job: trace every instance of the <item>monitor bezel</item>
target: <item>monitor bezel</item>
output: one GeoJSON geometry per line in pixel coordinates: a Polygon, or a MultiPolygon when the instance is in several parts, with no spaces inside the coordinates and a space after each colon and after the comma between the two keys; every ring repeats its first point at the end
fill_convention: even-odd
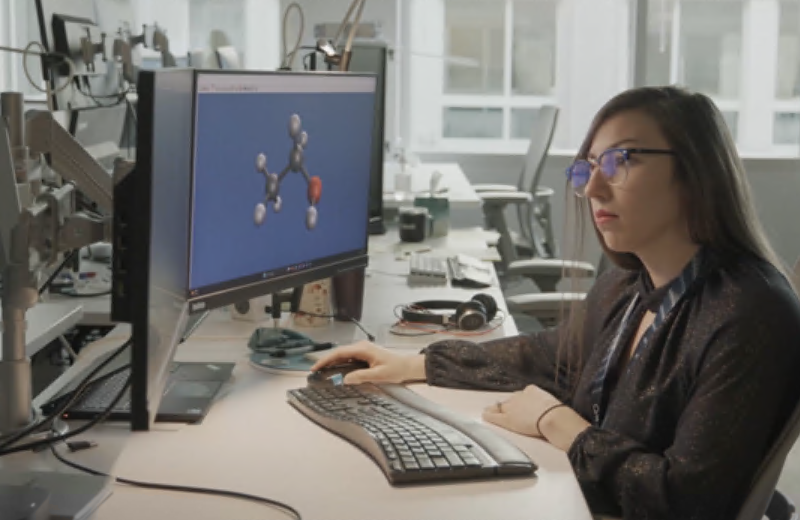
{"type": "MultiPolygon", "coordinates": [[[[258,279],[253,275],[225,283],[193,289],[190,288],[190,273],[186,283],[187,291],[186,298],[189,304],[189,313],[202,312],[244,301],[268,294],[272,294],[288,289],[294,288],[352,270],[363,268],[368,265],[368,252],[370,204],[368,199],[364,206],[364,234],[362,247],[319,260],[317,265],[265,279],[258,279]]],[[[193,142],[192,140],[190,220],[194,214],[194,202],[197,119],[198,83],[201,76],[269,76],[325,77],[372,78],[374,82],[373,105],[377,102],[379,80],[375,73],[345,73],[333,71],[318,72],[304,71],[267,71],[212,69],[195,69],[194,74],[192,109],[193,116],[192,125],[193,142]]],[[[189,262],[192,262],[193,230],[189,245],[189,262]]],[[[369,183],[374,182],[370,171],[367,177],[369,183]]],[[[370,139],[374,138],[374,127],[370,132],[370,139]]],[[[281,270],[290,266],[283,266],[275,270],[281,270]]]]}

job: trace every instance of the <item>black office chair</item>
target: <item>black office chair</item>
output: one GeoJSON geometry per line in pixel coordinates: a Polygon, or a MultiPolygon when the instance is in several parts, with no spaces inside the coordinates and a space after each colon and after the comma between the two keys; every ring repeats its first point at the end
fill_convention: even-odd
{"type": "MultiPolygon", "coordinates": [[[[758,469],[747,497],[741,508],[736,520],[760,520],[765,516],[770,520],[798,520],[798,513],[795,506],[790,499],[777,490],[776,486],[787,457],[792,448],[800,435],[800,402],[798,402],[793,413],[789,419],[758,469]]],[[[795,263],[793,272],[795,284],[800,285],[800,258],[795,263]]]]}
{"type": "Polygon", "coordinates": [[[795,506],[790,499],[777,490],[776,486],[788,454],[800,435],[800,402],[794,412],[783,429],[757,471],[750,490],[735,520],[760,520],[765,516],[770,520],[798,520],[798,514],[795,506]]]}

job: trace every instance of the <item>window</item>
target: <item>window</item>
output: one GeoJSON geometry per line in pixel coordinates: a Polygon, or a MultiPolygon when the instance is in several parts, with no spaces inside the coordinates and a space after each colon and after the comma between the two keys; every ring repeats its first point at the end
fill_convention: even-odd
{"type": "Polygon", "coordinates": [[[680,84],[709,95],[721,110],[743,155],[800,155],[800,0],[648,0],[648,21],[645,77],[647,84],[680,84]]]}
{"type": "Polygon", "coordinates": [[[780,23],[777,58],[777,65],[776,98],[782,100],[796,100],[800,102],[800,0],[782,0],[779,5],[779,17],[780,23]]]}
{"type": "Polygon", "coordinates": [[[743,8],[745,0],[649,0],[648,11],[648,28],[646,70],[646,81],[648,85],[678,84],[706,94],[713,99],[723,113],[732,133],[736,138],[739,118],[742,62],[743,8]]]}
{"type": "Polygon", "coordinates": [[[416,152],[471,153],[523,153],[539,106],[552,103],[561,109],[552,149],[576,150],[597,110],[612,96],[633,85],[633,72],[638,72],[646,85],[679,84],[708,95],[719,107],[743,155],[792,156],[800,155],[800,0],[407,0],[408,45],[440,58],[408,61],[409,100],[414,103],[409,111],[408,140],[416,152]],[[644,35],[642,71],[634,71],[632,34],[644,35]],[[634,7],[647,6],[646,25],[640,30],[634,7]]]}
{"type": "Polygon", "coordinates": [[[679,23],[680,42],[678,46],[679,57],[676,83],[690,85],[695,89],[721,101],[735,102],[739,97],[742,54],[742,0],[733,0],[710,2],[706,0],[685,0],[678,3],[680,15],[679,23]]]}
{"type": "Polygon", "coordinates": [[[474,65],[446,60],[445,92],[451,94],[502,94],[505,63],[504,55],[505,33],[505,15],[503,9],[497,9],[496,1],[488,0],[447,0],[445,5],[446,53],[452,56],[474,61],[474,65]]]}
{"type": "Polygon", "coordinates": [[[444,111],[444,128],[443,137],[450,138],[495,139],[501,139],[503,131],[503,110],[496,108],[464,108],[446,107],[444,111]]]}
{"type": "Polygon", "coordinates": [[[428,23],[433,30],[432,20],[438,6],[444,31],[439,28],[441,41],[415,42],[412,35],[411,46],[415,48],[442,49],[439,56],[426,62],[427,74],[412,64],[411,76],[416,76],[420,87],[412,90],[429,98],[431,110],[419,117],[426,129],[425,139],[412,135],[412,147],[419,149],[423,139],[434,149],[451,151],[490,150],[509,145],[521,150],[526,146],[538,107],[546,103],[554,103],[556,94],[556,33],[558,0],[431,0],[425,3],[425,21],[420,7],[420,18],[412,18],[409,25],[416,26],[418,22],[428,23]],[[430,77],[438,69],[442,82],[431,82],[430,77]],[[423,75],[428,78],[428,84],[422,87],[423,75]]]}
{"type": "Polygon", "coordinates": [[[560,110],[553,147],[575,149],[582,140],[596,110],[608,99],[630,84],[631,0],[424,0],[409,0],[406,25],[409,29],[409,47],[426,50],[428,57],[412,57],[408,64],[409,97],[413,104],[407,129],[411,148],[417,152],[456,153],[524,153],[542,105],[557,105],[560,110]],[[601,27],[604,37],[597,37],[601,27]]]}
{"type": "Polygon", "coordinates": [[[514,1],[513,7],[512,60],[512,93],[518,95],[552,96],[555,92],[556,25],[557,21],[557,3],[553,1],[514,1]]]}
{"type": "Polygon", "coordinates": [[[776,61],[775,108],[773,123],[773,143],[777,149],[786,149],[790,154],[792,149],[797,150],[800,143],[800,0],[782,0],[779,5],[779,22],[778,43],[776,61]]]}
{"type": "MultiPolygon", "coordinates": [[[[0,0],[0,44],[22,49],[31,41],[41,42],[41,38],[36,10],[36,5],[35,1],[19,0],[0,0]]],[[[7,78],[3,85],[4,90],[11,90],[22,92],[27,99],[37,98],[44,99],[44,94],[38,91],[26,77],[23,65],[23,55],[16,53],[4,53],[3,59],[0,63],[5,63],[5,68],[0,71],[7,78]]],[[[27,67],[32,81],[39,87],[43,87],[40,58],[30,55],[27,59],[27,67]]],[[[32,47],[32,51],[39,51],[39,47],[32,47]]]]}

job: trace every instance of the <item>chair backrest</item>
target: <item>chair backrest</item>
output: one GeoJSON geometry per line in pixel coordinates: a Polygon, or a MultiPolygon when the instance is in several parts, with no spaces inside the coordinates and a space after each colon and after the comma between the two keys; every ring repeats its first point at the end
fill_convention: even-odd
{"type": "Polygon", "coordinates": [[[522,171],[518,183],[519,191],[535,194],[538,185],[543,172],[547,154],[553,138],[560,108],[552,105],[544,105],[539,108],[533,126],[530,141],[522,171]]]}
{"type": "Polygon", "coordinates": [[[761,520],[770,503],[787,456],[800,435],[800,403],[799,403],[765,457],[755,475],[749,492],[740,510],[736,520],[761,520]]]}

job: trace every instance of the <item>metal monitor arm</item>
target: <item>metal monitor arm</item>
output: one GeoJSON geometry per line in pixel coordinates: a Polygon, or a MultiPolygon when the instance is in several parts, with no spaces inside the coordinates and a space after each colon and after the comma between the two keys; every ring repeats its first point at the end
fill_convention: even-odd
{"type": "MultiPolygon", "coordinates": [[[[37,303],[39,294],[38,275],[43,269],[57,260],[59,253],[77,249],[95,242],[110,239],[112,219],[112,178],[54,118],[52,113],[43,111],[30,113],[26,121],[22,119],[22,94],[4,92],[0,97],[2,112],[0,120],[0,267],[3,276],[2,293],[2,360],[0,364],[0,437],[25,427],[35,419],[32,407],[32,379],[25,338],[26,312],[37,303]],[[76,201],[79,190],[96,204],[107,217],[77,210],[76,201]],[[48,157],[53,170],[66,183],[51,186],[44,181],[54,176],[44,156],[48,157]]],[[[131,170],[132,164],[119,161],[115,171],[131,170]]]]}

